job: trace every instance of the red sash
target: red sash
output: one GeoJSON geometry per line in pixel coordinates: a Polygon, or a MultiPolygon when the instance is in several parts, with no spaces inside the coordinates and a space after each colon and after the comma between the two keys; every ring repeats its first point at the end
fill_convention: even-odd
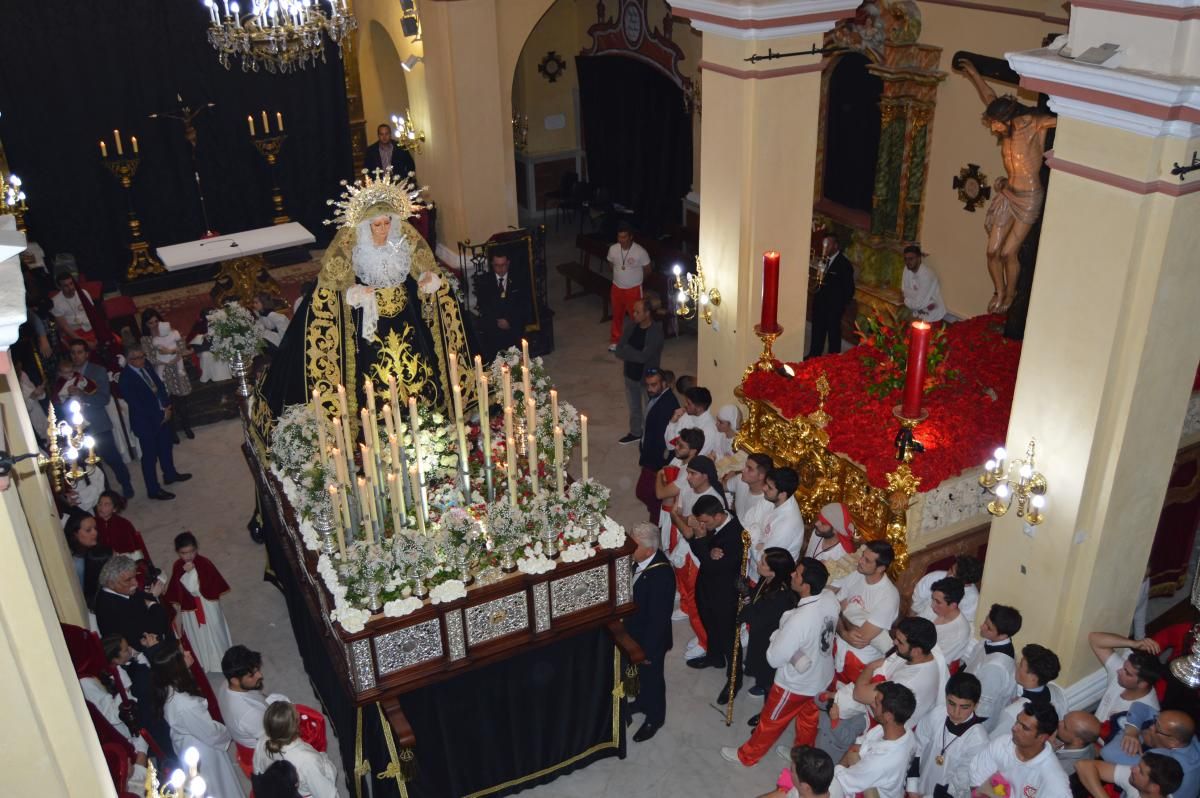
{"type": "MultiPolygon", "coordinates": [[[[171,579],[163,597],[171,603],[179,606],[183,612],[196,612],[196,621],[204,626],[205,620],[202,604],[183,586],[181,581],[184,574],[184,561],[178,558],[173,566],[171,579]]],[[[193,561],[198,577],[201,596],[210,601],[217,601],[226,592],[231,589],[211,561],[198,554],[193,561]]]]}

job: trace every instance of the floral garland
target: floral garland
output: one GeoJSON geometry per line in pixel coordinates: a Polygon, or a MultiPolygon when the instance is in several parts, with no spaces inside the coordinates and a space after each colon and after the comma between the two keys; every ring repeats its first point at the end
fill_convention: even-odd
{"type": "Polygon", "coordinates": [[[263,349],[263,339],[252,313],[236,302],[229,302],[221,308],[210,310],[207,315],[211,348],[214,355],[230,363],[239,357],[246,361],[253,359],[263,349]]]}
{"type": "MultiPolygon", "coordinates": [[[[915,475],[921,479],[920,491],[932,490],[945,480],[982,463],[1005,439],[1022,344],[1003,337],[1003,317],[984,315],[946,326],[946,368],[958,371],[958,378],[928,395],[925,404],[930,416],[917,427],[916,436],[926,448],[910,464],[915,475]]],[[[754,370],[742,383],[744,397],[769,403],[787,420],[816,410],[820,400],[814,383],[824,372],[832,389],[824,408],[833,417],[826,429],[830,451],[842,453],[865,468],[871,485],[886,487],[886,475],[896,469],[893,440],[898,426],[891,409],[901,400],[899,389],[877,397],[865,391],[873,369],[863,362],[877,356],[870,347],[856,347],[844,353],[790,364],[795,378],[770,371],[754,370]]]]}

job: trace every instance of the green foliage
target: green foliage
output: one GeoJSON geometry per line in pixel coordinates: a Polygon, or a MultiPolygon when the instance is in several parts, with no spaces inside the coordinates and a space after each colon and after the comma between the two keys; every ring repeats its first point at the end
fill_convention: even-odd
{"type": "MultiPolygon", "coordinates": [[[[855,326],[862,345],[871,351],[862,355],[860,359],[870,375],[870,383],[867,387],[868,395],[880,398],[902,389],[906,378],[908,347],[907,324],[899,325],[890,323],[876,312],[869,316],[863,316],[855,326]]],[[[947,353],[945,327],[938,327],[933,334],[926,359],[927,377],[923,392],[927,393],[940,385],[958,378],[958,372],[945,367],[947,353]]]]}

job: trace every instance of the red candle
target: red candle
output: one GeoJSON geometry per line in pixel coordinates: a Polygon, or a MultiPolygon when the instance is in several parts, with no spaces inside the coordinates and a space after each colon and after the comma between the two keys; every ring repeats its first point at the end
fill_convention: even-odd
{"type": "Polygon", "coordinates": [[[760,328],[763,333],[777,332],[779,328],[777,318],[780,258],[780,253],[776,251],[768,251],[763,254],[763,278],[760,328]]]}
{"type": "Polygon", "coordinates": [[[906,418],[919,418],[926,373],[926,360],[933,327],[927,322],[915,321],[911,323],[906,379],[903,394],[901,414],[906,418]]]}

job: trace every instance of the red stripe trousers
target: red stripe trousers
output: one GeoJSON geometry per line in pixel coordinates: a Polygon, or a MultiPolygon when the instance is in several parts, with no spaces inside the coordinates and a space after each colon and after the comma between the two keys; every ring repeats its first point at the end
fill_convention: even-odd
{"type": "Polygon", "coordinates": [[[744,766],[751,766],[757,763],[776,742],[791,721],[795,721],[795,745],[811,745],[815,744],[818,727],[819,711],[813,696],[798,695],[783,688],[776,683],[771,688],[767,695],[758,723],[749,740],[738,749],[738,758],[744,766]]]}

